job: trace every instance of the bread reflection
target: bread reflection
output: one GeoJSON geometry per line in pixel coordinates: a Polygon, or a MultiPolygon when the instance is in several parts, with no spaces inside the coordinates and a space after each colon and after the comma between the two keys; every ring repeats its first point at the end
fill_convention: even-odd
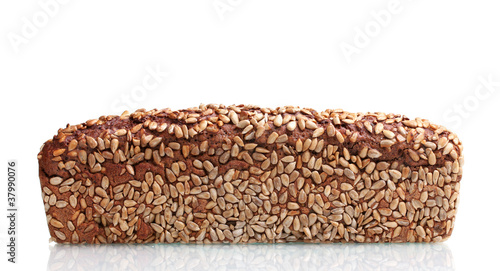
{"type": "Polygon", "coordinates": [[[449,248],[444,244],[304,244],[296,243],[289,244],[215,245],[196,245],[178,244],[170,245],[158,244],[146,245],[130,244],[108,245],[63,245],[57,244],[52,246],[47,270],[197,270],[342,270],[454,270],[453,256],[449,248]]]}

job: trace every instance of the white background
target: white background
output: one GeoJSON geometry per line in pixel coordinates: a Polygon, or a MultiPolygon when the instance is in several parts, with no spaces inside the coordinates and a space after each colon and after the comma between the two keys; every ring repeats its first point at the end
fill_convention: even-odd
{"type": "Polygon", "coordinates": [[[205,268],[288,270],[320,269],[353,270],[407,270],[410,266],[415,270],[498,270],[499,218],[498,214],[500,183],[497,171],[500,151],[498,118],[500,97],[500,4],[496,1],[354,1],[261,1],[239,0],[172,1],[42,1],[2,1],[0,5],[0,103],[2,122],[0,136],[0,214],[0,270],[42,269],[62,270],[72,267],[82,270],[118,267],[127,270],[168,268],[173,269],[201,270],[205,268]],[[98,248],[58,246],[50,245],[38,177],[37,152],[42,144],[68,123],[75,124],[106,114],[120,114],[124,109],[181,108],[196,106],[201,103],[250,104],[265,106],[299,105],[316,109],[339,108],[356,112],[383,111],[430,119],[455,131],[464,143],[465,165],[455,230],[449,241],[434,245],[339,245],[307,246],[303,245],[214,247],[190,246],[102,246],[98,248]],[[7,264],[6,171],[8,159],[19,160],[17,265],[7,264]],[[147,90],[142,82],[158,68],[157,81],[150,81],[147,90]]]}

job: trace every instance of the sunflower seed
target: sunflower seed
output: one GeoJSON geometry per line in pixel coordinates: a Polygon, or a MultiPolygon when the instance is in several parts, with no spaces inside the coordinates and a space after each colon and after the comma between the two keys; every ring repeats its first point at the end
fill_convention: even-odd
{"type": "Polygon", "coordinates": [[[311,120],[307,120],[305,124],[305,127],[309,129],[316,129],[318,128],[316,123],[315,123],[311,120]]]}
{"type": "Polygon", "coordinates": [[[63,233],[59,231],[55,230],[54,231],[54,235],[55,233],[56,237],[63,241],[66,240],[66,235],[63,233]]]}
{"type": "Polygon", "coordinates": [[[277,115],[274,120],[274,126],[279,127],[283,124],[283,119],[281,115],[277,115]]]}
{"type": "Polygon", "coordinates": [[[383,130],[383,132],[384,136],[390,139],[392,139],[396,136],[395,135],[392,131],[387,130],[383,130]]]}
{"type": "Polygon", "coordinates": [[[64,225],[59,221],[55,219],[51,219],[50,221],[50,225],[51,225],[57,228],[64,228],[64,225]]]}
{"type": "Polygon", "coordinates": [[[121,136],[126,135],[127,131],[128,130],[122,129],[117,130],[114,134],[114,135],[119,136],[121,136]]]}
{"type": "Polygon", "coordinates": [[[370,149],[368,152],[368,154],[367,154],[369,158],[371,158],[375,159],[381,157],[382,155],[378,150],[374,149],[370,149]]]}
{"type": "Polygon", "coordinates": [[[429,154],[428,159],[429,164],[431,165],[435,165],[436,163],[436,157],[434,153],[434,152],[431,151],[429,154]]]}
{"type": "Polygon", "coordinates": [[[352,190],[353,188],[353,186],[351,184],[347,183],[342,183],[340,186],[341,190],[345,191],[352,190]]]}
{"type": "Polygon", "coordinates": [[[188,221],[187,224],[187,228],[192,231],[199,231],[200,229],[200,227],[198,226],[199,225],[191,221],[188,221]]]}
{"type": "Polygon", "coordinates": [[[274,132],[268,137],[267,142],[267,144],[273,144],[275,142],[279,135],[277,134],[279,133],[274,132]]]}
{"type": "Polygon", "coordinates": [[[50,182],[50,184],[54,185],[58,185],[62,183],[63,179],[60,177],[52,177],[49,182],[50,182]]]}
{"type": "Polygon", "coordinates": [[[297,123],[294,121],[290,121],[287,125],[287,130],[290,131],[294,131],[297,126],[297,123]]]}
{"type": "Polygon", "coordinates": [[[313,138],[319,137],[319,136],[323,135],[324,131],[324,128],[320,127],[321,128],[317,128],[316,131],[315,129],[312,135],[313,138]]]}
{"type": "Polygon", "coordinates": [[[287,204],[287,208],[291,210],[295,210],[299,209],[300,206],[297,203],[293,202],[288,202],[287,204]]]}
{"type": "Polygon", "coordinates": [[[425,238],[426,235],[425,231],[422,226],[418,225],[420,226],[417,226],[415,230],[416,230],[417,235],[423,238],[425,238]]]}
{"type": "Polygon", "coordinates": [[[67,149],[58,149],[54,151],[53,152],[53,156],[59,156],[63,154],[66,150],[67,149]]]}

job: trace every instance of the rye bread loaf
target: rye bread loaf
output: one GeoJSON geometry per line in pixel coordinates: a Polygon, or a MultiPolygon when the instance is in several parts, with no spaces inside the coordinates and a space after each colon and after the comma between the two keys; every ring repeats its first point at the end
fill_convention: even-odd
{"type": "Polygon", "coordinates": [[[59,243],[123,243],[172,242],[206,243],[223,242],[240,243],[263,242],[431,242],[442,241],[449,237],[453,229],[463,165],[462,145],[457,136],[443,127],[418,118],[411,120],[402,115],[378,113],[351,113],[340,110],[319,111],[289,106],[272,109],[253,106],[227,106],[210,104],[183,110],[139,110],[130,114],[126,112],[120,116],[105,116],[77,125],[68,125],[43,145],[38,156],[40,179],[48,226],[52,239],[59,243]]]}

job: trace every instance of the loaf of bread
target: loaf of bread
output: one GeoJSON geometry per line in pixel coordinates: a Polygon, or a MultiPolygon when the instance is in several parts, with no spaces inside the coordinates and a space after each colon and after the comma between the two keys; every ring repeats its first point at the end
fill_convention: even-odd
{"type": "Polygon", "coordinates": [[[145,243],[154,242],[213,243],[350,242],[436,242],[446,240],[451,234],[454,224],[463,164],[462,146],[455,134],[424,119],[409,119],[401,115],[378,113],[351,113],[340,110],[319,111],[289,106],[273,109],[242,105],[228,106],[210,104],[183,110],[139,110],[119,116],[103,116],[78,125],[68,125],[43,145],[38,156],[42,193],[51,239],[59,243],[145,243]]]}

